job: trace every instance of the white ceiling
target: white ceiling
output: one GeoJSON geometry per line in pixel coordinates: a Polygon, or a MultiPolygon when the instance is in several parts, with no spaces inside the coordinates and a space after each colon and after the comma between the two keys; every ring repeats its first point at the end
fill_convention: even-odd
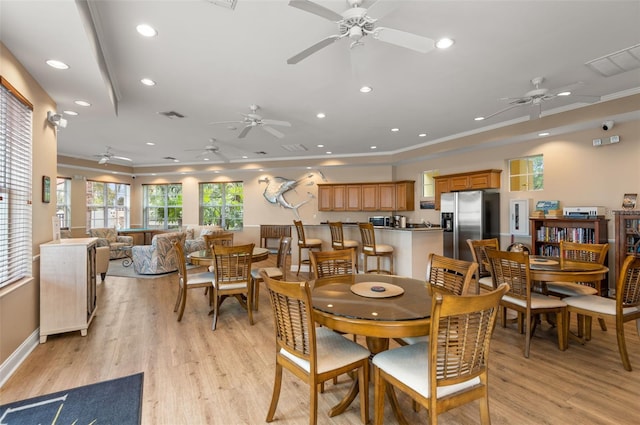
{"type": "MultiPolygon", "coordinates": [[[[58,132],[58,154],[87,159],[111,146],[115,154],[132,158],[134,167],[171,164],[162,157],[172,156],[184,163],[199,163],[198,149],[204,148],[212,137],[231,163],[261,160],[296,159],[331,156],[388,155],[439,140],[529,118],[530,107],[518,107],[480,123],[473,117],[492,114],[508,105],[503,97],[518,97],[533,89],[530,79],[544,76],[543,86],[551,91],[581,81],[574,94],[599,96],[605,100],[640,92],[640,69],[605,78],[584,65],[589,61],[640,43],[640,1],[397,1],[399,7],[379,20],[381,25],[437,39],[447,35],[457,42],[452,48],[422,54],[367,37],[358,62],[359,78],[354,77],[348,40],[338,41],[293,66],[286,59],[337,31],[332,22],[288,5],[288,1],[238,0],[234,11],[203,0],[178,1],[158,0],[107,0],[86,2],[69,0],[27,1],[2,0],[0,7],[0,39],[58,104],[58,112],[70,109],[79,112],[78,116],[65,116],[69,125],[58,132]],[[243,139],[237,139],[243,125],[234,130],[208,122],[239,120],[252,104],[259,104],[262,117],[292,122],[292,128],[275,127],[286,135],[281,140],[260,129],[254,129],[243,139]],[[117,114],[80,11],[88,9],[117,99],[117,114]],[[158,37],[146,40],[134,30],[138,23],[147,23],[158,29],[158,37]],[[51,69],[44,61],[53,58],[70,64],[69,71],[51,69]],[[182,119],[169,119],[157,113],[173,110],[186,116],[182,119]],[[303,145],[309,150],[288,152],[281,145],[303,145]],[[155,87],[144,87],[139,80],[145,76],[158,82],[155,87]],[[363,81],[375,88],[367,95],[357,91],[363,81]],[[93,104],[87,109],[72,103],[80,98],[93,104]],[[316,119],[317,112],[327,113],[324,120],[316,119]]],[[[570,95],[543,103],[543,115],[589,105],[570,95]]],[[[348,6],[345,0],[317,1],[321,5],[342,13],[348,6]]]]}

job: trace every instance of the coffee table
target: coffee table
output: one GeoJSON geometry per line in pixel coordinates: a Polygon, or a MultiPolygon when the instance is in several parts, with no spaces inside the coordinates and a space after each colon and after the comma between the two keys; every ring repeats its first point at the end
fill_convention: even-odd
{"type": "Polygon", "coordinates": [[[132,263],[133,262],[132,257],[132,246],[120,246],[116,247],[111,249],[111,250],[119,253],[123,253],[125,257],[123,258],[122,265],[125,267],[129,267],[132,263]]]}

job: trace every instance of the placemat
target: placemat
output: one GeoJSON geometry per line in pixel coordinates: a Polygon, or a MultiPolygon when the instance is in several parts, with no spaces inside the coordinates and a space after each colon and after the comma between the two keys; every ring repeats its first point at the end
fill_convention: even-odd
{"type": "Polygon", "coordinates": [[[538,258],[530,258],[529,260],[530,264],[537,265],[550,265],[559,264],[559,261],[550,259],[538,258]]]}
{"type": "Polygon", "coordinates": [[[396,285],[382,282],[361,282],[351,286],[351,290],[354,294],[365,297],[372,298],[384,298],[397,296],[404,293],[404,289],[396,285]]]}

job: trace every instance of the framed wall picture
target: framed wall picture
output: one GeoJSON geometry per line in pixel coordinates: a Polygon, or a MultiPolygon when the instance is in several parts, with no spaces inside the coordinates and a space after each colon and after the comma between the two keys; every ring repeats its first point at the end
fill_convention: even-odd
{"type": "Polygon", "coordinates": [[[42,181],[42,202],[45,203],[49,203],[50,201],[51,184],[49,176],[43,176],[42,181]]]}
{"type": "Polygon", "coordinates": [[[637,194],[629,194],[629,193],[624,195],[622,206],[623,209],[635,209],[636,205],[637,198],[637,194]]]}
{"type": "Polygon", "coordinates": [[[510,202],[510,233],[513,235],[529,235],[529,199],[512,199],[510,202]]]}

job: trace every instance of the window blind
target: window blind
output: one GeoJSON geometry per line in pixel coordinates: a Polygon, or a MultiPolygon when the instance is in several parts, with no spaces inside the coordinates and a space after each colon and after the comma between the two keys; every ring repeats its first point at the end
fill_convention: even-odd
{"type": "Polygon", "coordinates": [[[32,275],[32,105],[25,99],[4,79],[0,78],[0,227],[0,287],[32,275]]]}

